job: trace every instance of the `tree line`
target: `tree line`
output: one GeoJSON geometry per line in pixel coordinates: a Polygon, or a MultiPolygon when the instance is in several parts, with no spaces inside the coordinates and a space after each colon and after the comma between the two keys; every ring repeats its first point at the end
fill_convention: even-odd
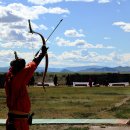
{"type": "MultiPolygon", "coordinates": [[[[58,85],[72,85],[74,81],[75,82],[89,82],[90,77],[93,83],[94,81],[94,84],[107,85],[108,83],[121,82],[129,82],[130,84],[130,74],[113,73],[88,73],[90,74],[84,73],[48,73],[46,77],[45,83],[46,82],[54,82],[54,78],[55,76],[57,77],[56,81],[58,85]]],[[[32,78],[29,83],[29,85],[34,85],[38,82],[41,82],[42,80],[43,73],[35,72],[33,77],[32,78]]],[[[0,88],[3,88],[4,86],[5,78],[6,74],[5,73],[1,73],[0,76],[0,88]]]]}

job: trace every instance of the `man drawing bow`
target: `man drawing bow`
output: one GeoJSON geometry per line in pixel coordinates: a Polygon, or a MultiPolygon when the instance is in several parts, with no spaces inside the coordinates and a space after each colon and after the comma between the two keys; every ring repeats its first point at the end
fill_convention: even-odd
{"type": "Polygon", "coordinates": [[[31,107],[30,99],[28,93],[27,89],[26,87],[28,83],[33,75],[34,72],[41,61],[46,54],[47,53],[47,49],[46,46],[42,46],[41,53],[30,62],[26,65],[26,63],[24,59],[18,57],[14,60],[10,62],[10,68],[6,76],[5,86],[6,94],[6,98],[8,110],[8,117],[6,123],[6,130],[29,130],[29,123],[28,119],[31,107]]]}

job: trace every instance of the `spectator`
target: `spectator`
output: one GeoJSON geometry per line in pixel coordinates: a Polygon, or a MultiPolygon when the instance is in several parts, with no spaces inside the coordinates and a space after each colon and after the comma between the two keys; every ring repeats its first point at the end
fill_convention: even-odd
{"type": "Polygon", "coordinates": [[[93,79],[89,78],[89,86],[92,87],[92,80],[93,79]]]}
{"type": "Polygon", "coordinates": [[[53,81],[55,86],[59,85],[57,83],[58,79],[56,75],[55,74],[53,81]]]}
{"type": "Polygon", "coordinates": [[[66,78],[66,85],[70,86],[71,84],[69,73],[66,78]]]}

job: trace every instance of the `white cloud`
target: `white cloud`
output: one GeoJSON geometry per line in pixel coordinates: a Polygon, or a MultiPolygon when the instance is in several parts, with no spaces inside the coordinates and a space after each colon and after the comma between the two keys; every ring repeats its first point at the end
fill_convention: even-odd
{"type": "Polygon", "coordinates": [[[98,0],[98,3],[102,3],[102,4],[111,2],[111,0],[98,0]]]}
{"type": "Polygon", "coordinates": [[[52,66],[56,65],[57,67],[61,67],[61,66],[65,67],[70,66],[76,66],[91,65],[103,65],[115,62],[114,59],[115,61],[116,54],[114,53],[104,54],[100,54],[96,52],[92,52],[85,49],[87,48],[82,49],[80,48],[77,49],[79,50],[65,51],[62,53],[58,55],[54,54],[53,53],[51,57],[50,58],[50,66],[52,66]]]}
{"type": "Polygon", "coordinates": [[[130,53],[126,53],[120,56],[120,60],[119,64],[125,65],[128,66],[130,65],[130,53]]]}
{"type": "Polygon", "coordinates": [[[68,1],[81,2],[94,2],[96,0],[64,0],[68,2],[68,1]]]}
{"type": "MultiPolygon", "coordinates": [[[[46,13],[55,14],[65,14],[63,13],[68,14],[70,13],[68,9],[63,9],[59,7],[54,7],[56,8],[50,8],[46,9],[46,13]]],[[[44,14],[44,11],[43,12],[44,14]]]]}
{"type": "Polygon", "coordinates": [[[65,36],[70,37],[85,37],[85,35],[81,33],[79,32],[81,31],[76,31],[76,29],[69,29],[71,30],[66,30],[64,34],[65,36]]]}
{"type": "Polygon", "coordinates": [[[72,42],[68,40],[62,39],[64,38],[57,37],[56,40],[57,45],[60,46],[77,46],[81,48],[87,48],[85,49],[90,48],[106,48],[110,49],[115,47],[109,46],[105,46],[102,44],[98,44],[94,45],[86,42],[85,40],[79,39],[76,40],[72,42]]]}
{"type": "MultiPolygon", "coordinates": [[[[38,48],[40,44],[40,40],[41,40],[40,37],[39,37],[35,35],[29,34],[28,31],[29,30],[27,21],[21,21],[21,22],[5,23],[0,23],[0,27],[2,31],[0,33],[1,38],[1,42],[0,47],[3,48],[21,48],[32,49],[32,42],[39,43],[39,44],[34,44],[34,47],[37,48],[38,48]]],[[[32,26],[35,28],[39,28],[38,27],[37,25],[33,24],[34,25],[36,26],[32,26]]]]}
{"type": "Polygon", "coordinates": [[[6,64],[8,67],[10,62],[13,58],[13,51],[11,50],[0,50],[0,66],[4,67],[6,64]]]}
{"type": "Polygon", "coordinates": [[[121,3],[120,1],[116,1],[119,6],[121,3]]]}
{"type": "Polygon", "coordinates": [[[64,0],[67,2],[71,2],[69,1],[76,2],[84,2],[88,3],[97,1],[99,3],[103,4],[111,2],[111,0],[64,0]]]}
{"type": "Polygon", "coordinates": [[[83,40],[78,39],[73,42],[71,42],[68,40],[62,39],[64,38],[56,37],[56,41],[57,45],[62,46],[81,46],[85,45],[85,41],[83,40]]]}
{"type": "Polygon", "coordinates": [[[115,22],[112,24],[118,26],[125,32],[130,32],[130,23],[120,22],[115,22]]]}
{"type": "MultiPolygon", "coordinates": [[[[88,52],[86,56],[84,56],[86,55],[82,56],[82,50],[79,50],[76,52],[77,51],[73,52],[75,51],[69,52],[67,52],[61,55],[61,59],[63,58],[64,60],[69,62],[69,61],[74,65],[72,66],[88,65],[93,65],[91,64],[98,65],[103,65],[103,66],[105,65],[106,67],[106,64],[109,64],[109,66],[120,66],[118,65],[126,66],[130,65],[130,53],[125,54],[121,54],[114,52],[113,52],[106,54],[102,54],[95,52],[88,52]]],[[[68,65],[69,67],[69,64],[68,65]]]]}
{"type": "Polygon", "coordinates": [[[39,30],[48,30],[48,26],[47,28],[46,26],[42,24],[40,25],[39,26],[39,30]]]}
{"type": "Polygon", "coordinates": [[[129,66],[130,64],[130,53],[122,53],[112,52],[112,53],[108,55],[111,57],[111,62],[112,60],[111,65],[113,63],[114,66],[129,66]]]}
{"type": "Polygon", "coordinates": [[[9,23],[10,21],[10,23],[14,22],[18,22],[22,20],[22,18],[14,14],[12,14],[12,12],[8,10],[5,10],[3,7],[3,11],[1,8],[0,11],[1,14],[0,19],[1,19],[0,22],[9,23]]]}
{"type": "Polygon", "coordinates": [[[3,58],[8,57],[12,57],[13,53],[13,51],[11,50],[1,50],[0,53],[0,57],[3,58]]]}
{"type": "Polygon", "coordinates": [[[104,37],[105,40],[110,40],[112,38],[110,37],[104,37]]]}
{"type": "Polygon", "coordinates": [[[42,6],[31,6],[33,7],[26,6],[20,3],[14,3],[10,4],[4,7],[2,6],[0,6],[0,15],[1,13],[0,17],[3,23],[4,22],[10,21],[12,22],[21,21],[21,19],[36,19],[40,16],[39,15],[48,13],[53,14],[68,14],[69,12],[69,10],[67,9],[63,9],[59,7],[51,8],[46,8],[42,6]]]}
{"type": "Polygon", "coordinates": [[[64,1],[62,0],[28,0],[28,2],[32,2],[31,3],[39,5],[52,4],[64,1]]]}
{"type": "Polygon", "coordinates": [[[22,52],[18,51],[17,53],[19,57],[24,58],[26,60],[26,64],[27,63],[33,60],[33,56],[32,52],[22,52]]]}
{"type": "MultiPolygon", "coordinates": [[[[101,65],[103,66],[107,64],[110,66],[117,66],[119,65],[126,66],[130,65],[130,53],[118,54],[120,53],[115,52],[111,52],[107,54],[101,54],[93,51],[88,51],[85,50],[87,49],[77,49],[79,50],[66,51],[58,55],[54,54],[53,52],[49,52],[49,66],[52,67],[52,66],[59,67],[75,66],[90,65],[101,65]],[[85,53],[84,55],[84,51],[86,51],[86,55],[85,53]]],[[[13,50],[1,50],[0,53],[0,57],[1,65],[0,65],[1,67],[3,63],[5,66],[5,62],[8,66],[10,62],[10,61],[14,59],[14,57],[13,50]]],[[[26,60],[26,64],[27,63],[32,60],[32,53],[28,52],[23,52],[17,51],[19,57],[24,58],[26,60]]],[[[43,62],[39,65],[42,66],[44,65],[44,59],[43,62]]]]}
{"type": "Polygon", "coordinates": [[[79,50],[66,51],[58,55],[53,54],[53,57],[50,58],[50,66],[62,67],[67,66],[74,66],[91,65],[99,65],[106,66],[108,64],[110,66],[117,66],[121,65],[123,66],[130,65],[130,53],[124,54],[120,54],[116,52],[111,52],[107,54],[101,54],[96,52],[88,51],[87,52],[86,49],[77,49],[79,50]],[[86,51],[86,53],[85,55],[84,52],[85,51],[86,51]],[[125,57],[125,61],[124,59],[125,57]]]}
{"type": "Polygon", "coordinates": [[[0,4],[2,4],[2,0],[0,0],[0,4]]]}
{"type": "Polygon", "coordinates": [[[97,1],[99,3],[103,4],[111,2],[111,0],[28,0],[28,2],[30,2],[34,4],[39,5],[52,4],[62,2],[66,1],[64,2],[84,2],[88,3],[97,1]]]}
{"type": "MultiPolygon", "coordinates": [[[[15,56],[14,58],[14,50],[1,50],[0,53],[0,62],[1,62],[0,66],[6,67],[4,66],[9,66],[9,64],[13,59],[14,61],[15,56]]],[[[32,60],[33,56],[32,52],[25,52],[17,51],[18,57],[23,58],[26,60],[26,64],[27,63],[33,60],[33,58],[32,60]]]]}
{"type": "MultiPolygon", "coordinates": [[[[39,46],[39,45],[41,42],[39,36],[38,37],[34,35],[30,38],[28,34],[29,28],[27,19],[34,19],[38,18],[40,14],[50,13],[57,14],[68,13],[70,12],[66,9],[63,9],[58,7],[52,8],[46,8],[42,6],[31,6],[33,7],[26,6],[20,3],[13,3],[6,6],[0,6],[0,29],[2,30],[0,33],[2,44],[0,44],[0,47],[5,48],[15,48],[26,47],[29,49],[31,49],[31,42],[39,43],[39,44],[34,44],[34,48],[38,48],[39,46]]],[[[44,25],[37,25],[32,22],[32,26],[34,30],[39,29],[39,30],[43,29],[46,30],[49,28],[44,25]]]]}
{"type": "Polygon", "coordinates": [[[81,56],[80,51],[76,51],[66,52],[68,51],[64,52],[58,57],[61,59],[66,60],[70,60],[74,61],[79,58],[80,58],[80,54],[81,56]]]}
{"type": "Polygon", "coordinates": [[[63,1],[68,2],[72,2],[70,1],[75,2],[94,2],[96,0],[28,0],[28,2],[30,2],[34,4],[40,5],[51,4],[62,2],[65,2],[63,1]]]}
{"type": "Polygon", "coordinates": [[[89,62],[98,63],[103,61],[104,62],[108,62],[112,60],[112,58],[109,53],[109,55],[103,55],[99,54],[96,52],[88,52],[88,55],[84,56],[83,58],[84,62],[86,60],[89,62]]]}

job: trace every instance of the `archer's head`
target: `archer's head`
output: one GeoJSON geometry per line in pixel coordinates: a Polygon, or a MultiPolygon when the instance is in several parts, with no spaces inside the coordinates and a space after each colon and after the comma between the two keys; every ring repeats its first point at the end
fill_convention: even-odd
{"type": "Polygon", "coordinates": [[[10,62],[10,65],[12,69],[14,74],[18,73],[20,71],[24,68],[26,63],[24,59],[20,58],[16,59],[10,62]]]}
{"type": "Polygon", "coordinates": [[[14,53],[15,55],[15,60],[13,60],[10,62],[10,66],[12,69],[14,74],[18,73],[20,71],[24,68],[26,63],[24,59],[20,58],[17,56],[16,57],[16,52],[14,53]]]}

